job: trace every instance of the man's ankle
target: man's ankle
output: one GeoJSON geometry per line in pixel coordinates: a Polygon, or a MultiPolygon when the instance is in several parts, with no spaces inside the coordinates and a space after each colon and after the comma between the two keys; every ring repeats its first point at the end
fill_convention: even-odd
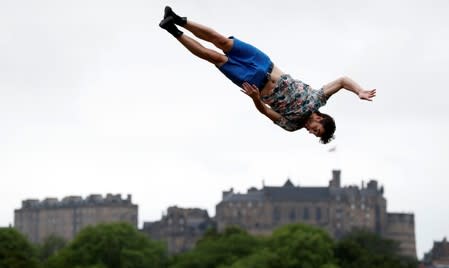
{"type": "Polygon", "coordinates": [[[172,7],[166,6],[164,12],[164,18],[169,17],[169,16],[173,17],[174,21],[174,23],[180,26],[182,26],[186,25],[187,21],[187,17],[182,17],[176,14],[171,8],[172,7]]]}

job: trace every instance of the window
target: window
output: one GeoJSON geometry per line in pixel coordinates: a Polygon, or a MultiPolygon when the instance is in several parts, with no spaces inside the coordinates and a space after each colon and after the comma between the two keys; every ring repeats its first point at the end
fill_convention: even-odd
{"type": "Polygon", "coordinates": [[[315,214],[316,218],[316,221],[320,221],[322,216],[321,213],[321,209],[322,208],[318,207],[316,209],[316,216],[315,214]]]}
{"type": "Polygon", "coordinates": [[[336,217],[337,219],[341,219],[343,216],[343,209],[339,208],[337,208],[336,211],[336,217]]]}
{"type": "Polygon", "coordinates": [[[241,211],[241,213],[244,217],[246,214],[246,209],[243,208],[241,211]]]}
{"type": "Polygon", "coordinates": [[[295,221],[296,219],[296,213],[295,209],[291,209],[290,213],[289,214],[290,221],[295,221]]]}
{"type": "Polygon", "coordinates": [[[308,220],[309,218],[309,211],[308,207],[305,207],[303,211],[303,218],[304,220],[308,220]]]}
{"type": "Polygon", "coordinates": [[[281,218],[281,212],[279,207],[276,207],[274,208],[273,217],[275,221],[279,221],[281,218]]]}

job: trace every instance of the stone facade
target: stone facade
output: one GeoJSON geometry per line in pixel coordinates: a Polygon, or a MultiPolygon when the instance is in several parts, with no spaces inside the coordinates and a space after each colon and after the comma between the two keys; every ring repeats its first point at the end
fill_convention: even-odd
{"type": "Polygon", "coordinates": [[[197,240],[201,238],[207,229],[214,227],[214,222],[209,216],[207,210],[195,208],[179,208],[175,206],[173,207],[169,207],[166,215],[164,215],[160,221],[150,222],[144,222],[143,228],[142,232],[143,232],[149,235],[151,239],[163,241],[167,244],[168,251],[173,254],[182,252],[193,248],[197,240]]]}
{"type": "Polygon", "coordinates": [[[403,254],[416,258],[414,226],[414,214],[407,214],[387,213],[386,200],[383,195],[383,187],[379,187],[377,181],[373,180],[369,181],[366,187],[362,184],[361,188],[355,186],[341,187],[340,182],[341,171],[335,169],[328,187],[310,187],[294,186],[289,179],[282,187],[269,187],[265,186],[261,189],[251,188],[244,194],[236,193],[232,190],[223,192],[222,200],[216,207],[216,219],[218,231],[222,231],[228,226],[238,226],[254,234],[269,234],[275,229],[283,225],[291,223],[303,223],[317,226],[326,230],[335,238],[339,238],[354,229],[365,229],[395,240],[399,242],[403,254]]]}
{"type": "Polygon", "coordinates": [[[432,248],[429,252],[424,255],[423,266],[429,268],[449,268],[449,243],[445,237],[441,242],[435,240],[432,248]]]}
{"type": "Polygon", "coordinates": [[[400,247],[401,251],[405,253],[405,255],[411,256],[416,253],[415,240],[415,232],[414,215],[406,213],[387,213],[387,223],[385,233],[384,231],[384,236],[390,239],[400,242],[400,247]]]}
{"type": "Polygon", "coordinates": [[[80,230],[89,225],[95,225],[99,223],[122,222],[126,222],[131,224],[137,228],[138,212],[138,206],[132,203],[130,194],[126,199],[122,199],[120,195],[107,194],[105,198],[100,195],[91,195],[84,199],[79,196],[71,196],[63,198],[60,202],[57,198],[48,198],[42,201],[34,199],[23,200],[21,209],[15,209],[14,222],[15,228],[27,236],[29,240],[35,243],[42,243],[47,236],[52,235],[56,235],[62,237],[67,240],[73,239],[80,230]]]}

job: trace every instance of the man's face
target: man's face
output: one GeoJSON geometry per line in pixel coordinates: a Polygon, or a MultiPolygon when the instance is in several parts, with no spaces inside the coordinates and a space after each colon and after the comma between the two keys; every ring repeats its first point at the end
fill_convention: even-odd
{"type": "Polygon", "coordinates": [[[314,113],[314,114],[311,115],[309,119],[305,125],[305,127],[308,131],[310,133],[316,136],[317,137],[321,137],[324,132],[324,129],[321,123],[320,122],[322,119],[322,117],[314,113]]]}

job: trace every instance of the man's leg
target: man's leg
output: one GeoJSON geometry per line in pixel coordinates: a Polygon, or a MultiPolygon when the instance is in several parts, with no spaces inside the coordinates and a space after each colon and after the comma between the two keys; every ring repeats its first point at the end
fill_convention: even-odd
{"type": "Polygon", "coordinates": [[[192,38],[183,34],[183,32],[178,29],[174,23],[175,19],[172,17],[166,17],[160,22],[159,26],[164,29],[174,36],[177,40],[193,54],[219,67],[227,62],[228,58],[224,55],[217,52],[211,49],[206,48],[198,42],[192,38]]]}
{"type": "Polygon", "coordinates": [[[193,54],[219,67],[225,63],[226,63],[228,59],[227,56],[226,56],[211,49],[206,48],[203,46],[198,42],[192,38],[184,34],[181,35],[181,36],[176,39],[193,54]]]}
{"type": "Polygon", "coordinates": [[[230,51],[233,45],[233,40],[226,37],[217,32],[211,28],[192,21],[191,20],[187,20],[187,22],[183,27],[191,32],[197,37],[203,40],[210,42],[220,49],[224,52],[226,53],[226,52],[230,51]]]}
{"type": "Polygon", "coordinates": [[[165,9],[164,19],[169,17],[173,18],[173,22],[178,25],[185,28],[191,32],[197,37],[203,40],[210,42],[220,49],[225,53],[231,50],[233,44],[233,40],[226,37],[220,34],[211,28],[192,21],[187,19],[186,17],[182,17],[178,15],[168,6],[165,9]]]}

